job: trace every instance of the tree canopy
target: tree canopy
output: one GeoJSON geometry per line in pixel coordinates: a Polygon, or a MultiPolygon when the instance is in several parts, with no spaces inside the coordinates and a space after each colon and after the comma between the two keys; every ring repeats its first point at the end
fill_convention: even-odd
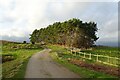
{"type": "Polygon", "coordinates": [[[56,44],[63,45],[71,47],[72,45],[72,47],[83,48],[87,48],[93,45],[94,43],[98,38],[96,34],[97,30],[98,32],[97,25],[95,22],[84,22],[84,23],[79,19],[74,18],[67,21],[61,22],[56,22],[51,25],[47,26],[47,28],[42,28],[38,30],[36,28],[30,36],[30,41],[36,43],[44,42],[47,43],[56,44]]]}

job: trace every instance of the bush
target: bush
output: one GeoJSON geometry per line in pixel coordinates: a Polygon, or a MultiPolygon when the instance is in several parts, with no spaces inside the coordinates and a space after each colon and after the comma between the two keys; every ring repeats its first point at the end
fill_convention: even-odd
{"type": "Polygon", "coordinates": [[[35,44],[35,42],[32,42],[32,44],[35,44]]]}
{"type": "Polygon", "coordinates": [[[23,41],[24,45],[26,42],[27,41],[23,41]]]}
{"type": "Polygon", "coordinates": [[[5,62],[11,61],[16,59],[16,56],[11,54],[5,54],[3,55],[2,56],[2,60],[3,64],[5,62]]]}

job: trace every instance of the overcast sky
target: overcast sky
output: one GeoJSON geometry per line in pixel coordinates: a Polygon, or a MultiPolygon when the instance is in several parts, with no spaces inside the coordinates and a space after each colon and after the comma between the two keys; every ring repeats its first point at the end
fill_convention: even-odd
{"type": "Polygon", "coordinates": [[[114,42],[114,43],[118,41],[118,0],[107,0],[104,2],[105,0],[84,0],[84,2],[81,0],[0,0],[0,38],[5,40],[20,41],[26,40],[29,41],[29,34],[31,34],[34,29],[39,29],[45,27],[49,26],[48,25],[53,23],[57,21],[64,21],[73,18],[78,18],[84,22],[86,22],[93,21],[97,23],[98,31],[97,35],[100,37],[98,41],[96,42],[99,44],[107,43],[108,42],[114,42]]]}

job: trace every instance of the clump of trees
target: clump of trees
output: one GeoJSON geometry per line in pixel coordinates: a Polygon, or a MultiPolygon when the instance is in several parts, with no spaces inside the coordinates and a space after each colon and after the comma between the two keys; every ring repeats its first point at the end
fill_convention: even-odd
{"type": "Polygon", "coordinates": [[[94,42],[99,38],[96,35],[97,30],[98,32],[97,25],[95,22],[86,22],[84,23],[79,19],[74,18],[67,21],[61,22],[55,22],[54,24],[50,25],[46,28],[42,28],[39,30],[35,29],[31,35],[30,36],[30,40],[33,44],[34,41],[34,43],[38,43],[42,42],[54,44],[64,45],[70,47],[84,48],[88,48],[94,44],[94,42]]]}
{"type": "Polygon", "coordinates": [[[24,41],[23,40],[23,44],[26,44],[28,42],[24,41]]]}

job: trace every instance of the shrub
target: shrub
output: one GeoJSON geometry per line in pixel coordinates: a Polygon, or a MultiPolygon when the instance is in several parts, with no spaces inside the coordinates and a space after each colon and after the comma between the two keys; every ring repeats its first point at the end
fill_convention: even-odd
{"type": "Polygon", "coordinates": [[[26,42],[27,41],[23,41],[24,45],[26,42]]]}

